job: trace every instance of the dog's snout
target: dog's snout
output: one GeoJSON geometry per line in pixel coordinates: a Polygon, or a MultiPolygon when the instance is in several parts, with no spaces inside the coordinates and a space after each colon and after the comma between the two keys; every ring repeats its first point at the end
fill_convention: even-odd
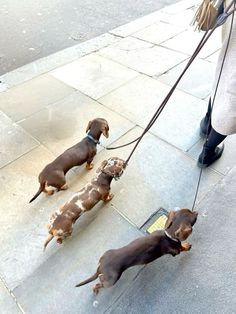
{"type": "Polygon", "coordinates": [[[57,239],[57,243],[60,244],[62,244],[63,240],[61,237],[58,237],[57,239]]]}

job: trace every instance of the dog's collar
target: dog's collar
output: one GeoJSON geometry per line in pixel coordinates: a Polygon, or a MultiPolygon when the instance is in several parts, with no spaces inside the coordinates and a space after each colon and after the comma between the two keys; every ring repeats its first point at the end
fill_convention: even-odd
{"type": "Polygon", "coordinates": [[[119,175],[116,175],[112,173],[107,172],[103,170],[101,170],[101,172],[111,177],[116,181],[120,179],[120,178],[123,173],[123,171],[121,171],[119,175]]]}
{"type": "Polygon", "coordinates": [[[181,243],[181,241],[172,237],[167,231],[168,230],[164,230],[165,235],[170,239],[178,243],[181,243]]]}
{"type": "Polygon", "coordinates": [[[94,142],[96,144],[100,144],[100,141],[95,139],[91,134],[87,134],[87,138],[94,142]]]}

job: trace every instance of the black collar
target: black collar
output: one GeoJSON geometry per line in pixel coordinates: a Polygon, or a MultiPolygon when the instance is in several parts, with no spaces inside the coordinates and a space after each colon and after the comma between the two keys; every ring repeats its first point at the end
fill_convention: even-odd
{"type": "Polygon", "coordinates": [[[87,134],[87,138],[89,139],[96,144],[100,144],[100,141],[94,138],[91,134],[87,134]]]}
{"type": "Polygon", "coordinates": [[[101,170],[102,173],[107,175],[116,181],[120,179],[120,178],[123,173],[123,171],[119,172],[121,173],[116,175],[115,174],[106,172],[107,171],[101,170]]]}
{"type": "Polygon", "coordinates": [[[180,244],[182,242],[180,240],[172,237],[167,231],[168,230],[164,230],[164,232],[167,238],[175,242],[180,244]]]}

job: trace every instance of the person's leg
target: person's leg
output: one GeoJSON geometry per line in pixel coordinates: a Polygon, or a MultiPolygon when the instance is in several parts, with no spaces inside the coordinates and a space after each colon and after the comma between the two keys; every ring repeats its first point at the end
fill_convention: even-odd
{"type": "Polygon", "coordinates": [[[206,142],[203,147],[201,154],[199,155],[198,162],[198,166],[201,168],[207,167],[213,163],[215,161],[220,158],[222,154],[224,149],[224,144],[220,147],[216,146],[218,145],[227,137],[217,132],[216,132],[212,127],[206,142]]]}
{"type": "Polygon", "coordinates": [[[206,114],[202,119],[200,123],[200,136],[204,138],[206,138],[209,133],[210,133],[211,129],[211,120],[210,122],[211,116],[211,109],[212,111],[211,102],[211,98],[209,98],[208,107],[207,113],[206,114]]]}

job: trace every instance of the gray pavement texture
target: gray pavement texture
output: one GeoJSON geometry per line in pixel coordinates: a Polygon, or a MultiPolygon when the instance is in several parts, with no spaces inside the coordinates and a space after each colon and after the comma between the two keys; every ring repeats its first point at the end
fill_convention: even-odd
{"type": "Polygon", "coordinates": [[[99,258],[106,250],[123,246],[143,234],[139,228],[160,206],[170,211],[176,207],[191,208],[199,174],[196,161],[203,143],[199,136],[199,123],[206,110],[220,43],[220,29],[218,29],[194,62],[177,88],[160,117],[140,143],[121,179],[112,183],[113,200],[106,204],[101,202],[76,222],[72,236],[59,247],[53,240],[43,253],[43,244],[47,235],[48,218],[77,191],[90,181],[101,162],[111,156],[128,157],[132,146],[109,152],[99,145],[94,169],[87,171],[84,166],[73,168],[67,175],[68,190],[59,192],[52,196],[41,195],[31,204],[27,203],[38,188],[38,175],[42,168],[63,151],[83,138],[88,121],[96,117],[105,117],[111,126],[109,139],[101,138],[102,144],[112,146],[124,144],[138,137],[173,84],[202,34],[194,31],[189,25],[195,10],[196,0],[184,0],[112,30],[105,34],[17,69],[2,76],[0,87],[0,201],[0,313],[8,314],[23,313],[63,314],[106,313],[181,313],[222,314],[235,313],[236,303],[235,287],[236,275],[235,261],[236,249],[235,243],[236,171],[236,135],[230,136],[225,141],[225,150],[220,160],[203,171],[196,207],[199,213],[190,241],[193,245],[191,250],[176,257],[166,256],[146,266],[134,267],[126,271],[116,285],[103,291],[96,297],[92,294],[91,284],[75,289],[76,284],[95,272],[99,258]]]}
{"type": "Polygon", "coordinates": [[[0,8],[0,27],[2,35],[0,38],[0,75],[43,57],[47,56],[58,51],[85,41],[102,34],[114,28],[129,22],[147,14],[162,8],[168,4],[177,2],[179,0],[164,0],[160,1],[150,0],[146,1],[132,0],[54,0],[43,0],[39,1],[29,0],[25,1],[9,0],[1,1],[0,8]]]}

